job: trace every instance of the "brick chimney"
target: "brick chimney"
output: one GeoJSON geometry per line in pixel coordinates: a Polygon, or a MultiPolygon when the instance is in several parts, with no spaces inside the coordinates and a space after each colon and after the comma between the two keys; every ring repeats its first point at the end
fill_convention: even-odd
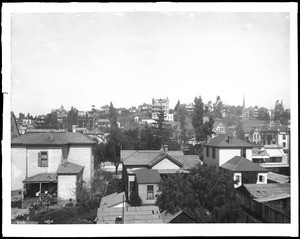
{"type": "Polygon", "coordinates": [[[168,153],[168,145],[163,145],[163,147],[164,151],[163,151],[165,154],[168,153]]]}

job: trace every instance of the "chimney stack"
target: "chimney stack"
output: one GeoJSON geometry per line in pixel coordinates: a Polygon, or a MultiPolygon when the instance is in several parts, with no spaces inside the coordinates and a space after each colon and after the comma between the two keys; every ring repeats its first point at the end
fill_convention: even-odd
{"type": "Polygon", "coordinates": [[[168,145],[163,145],[164,152],[165,154],[168,153],[168,145]]]}

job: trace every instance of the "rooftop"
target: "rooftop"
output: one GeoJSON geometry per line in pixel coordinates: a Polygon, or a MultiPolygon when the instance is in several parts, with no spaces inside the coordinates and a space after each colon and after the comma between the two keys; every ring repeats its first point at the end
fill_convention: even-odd
{"type": "Polygon", "coordinates": [[[280,195],[284,195],[286,198],[286,195],[290,195],[290,183],[286,183],[282,184],[278,183],[272,183],[268,184],[245,184],[242,186],[254,199],[261,198],[274,197],[279,197],[280,195]]]}
{"type": "MultiPolygon", "coordinates": [[[[160,209],[156,206],[142,206],[138,207],[129,207],[125,208],[124,213],[124,224],[138,224],[159,223],[163,223],[159,210],[160,209]]],[[[121,218],[122,216],[123,209],[122,207],[120,208],[106,208],[102,209],[100,208],[98,209],[97,218],[97,224],[115,224],[117,218],[121,218]]]]}
{"type": "Polygon", "coordinates": [[[42,132],[38,131],[36,132],[28,132],[24,134],[19,137],[14,138],[11,142],[12,147],[13,146],[20,145],[56,145],[77,144],[84,144],[91,145],[95,144],[94,140],[93,140],[87,136],[77,132],[67,132],[61,131],[62,132],[53,131],[55,132],[47,131],[42,132]]]}
{"type": "Polygon", "coordinates": [[[173,213],[171,213],[167,211],[166,210],[161,213],[161,216],[163,223],[169,223],[181,214],[183,213],[185,214],[189,217],[194,221],[195,221],[196,224],[197,222],[194,218],[184,211],[180,209],[178,209],[173,213]]]}
{"type": "Polygon", "coordinates": [[[268,170],[257,164],[243,157],[239,156],[236,156],[234,157],[219,167],[235,172],[268,172],[268,170]]]}
{"type": "Polygon", "coordinates": [[[140,170],[136,170],[132,171],[136,174],[136,182],[139,184],[151,183],[158,184],[161,180],[160,174],[159,174],[158,170],[152,169],[138,169],[140,170]]]}
{"type": "Polygon", "coordinates": [[[204,144],[204,146],[209,146],[227,148],[237,148],[235,147],[241,148],[239,147],[248,148],[252,148],[253,146],[252,144],[248,143],[247,142],[236,137],[233,137],[228,134],[223,134],[211,139],[209,142],[204,144]]]}
{"type": "Polygon", "coordinates": [[[57,172],[57,174],[77,174],[81,172],[84,168],[84,167],[75,163],[67,161],[63,161],[58,167],[57,172]]]}
{"type": "Polygon", "coordinates": [[[42,173],[40,174],[39,174],[29,177],[22,182],[27,183],[40,183],[40,182],[42,183],[57,182],[57,177],[56,173],[42,173]]]}
{"type": "Polygon", "coordinates": [[[123,202],[123,196],[125,201],[126,199],[125,192],[120,192],[122,193],[115,193],[108,195],[104,197],[102,197],[100,204],[100,208],[109,208],[115,205],[119,204],[123,202]]]}

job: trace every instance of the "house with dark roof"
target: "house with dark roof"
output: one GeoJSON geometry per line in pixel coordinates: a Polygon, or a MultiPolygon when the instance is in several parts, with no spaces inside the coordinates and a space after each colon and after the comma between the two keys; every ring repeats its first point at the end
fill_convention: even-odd
{"type": "Polygon", "coordinates": [[[11,177],[12,181],[11,190],[31,191],[31,195],[35,192],[42,192],[49,191],[49,187],[58,188],[58,197],[65,199],[74,198],[74,187],[77,181],[84,180],[86,183],[92,180],[94,172],[94,159],[92,147],[95,143],[92,139],[80,133],[66,132],[63,130],[33,130],[11,140],[11,177]]]}
{"type": "MultiPolygon", "coordinates": [[[[162,180],[166,177],[171,174],[178,173],[188,173],[191,168],[201,163],[201,161],[198,155],[184,155],[182,151],[169,151],[166,145],[164,148],[160,150],[121,150],[121,162],[123,170],[122,176],[125,187],[126,194],[127,198],[133,190],[135,183],[142,184],[153,183],[151,178],[155,179],[155,184],[159,182],[158,174],[162,180]],[[146,182],[145,179],[138,170],[142,170],[144,174],[148,176],[146,182]]],[[[156,191],[153,186],[154,196],[156,191]]],[[[149,191],[152,191],[152,187],[149,187],[149,191]]]]}
{"type": "Polygon", "coordinates": [[[221,169],[226,170],[231,172],[233,177],[234,182],[234,186],[235,188],[239,187],[243,184],[245,183],[266,184],[267,182],[267,176],[268,170],[253,162],[243,157],[239,156],[236,156],[231,159],[220,166],[221,169]]]}
{"type": "Polygon", "coordinates": [[[253,145],[247,142],[236,137],[233,137],[228,134],[221,134],[203,145],[203,163],[214,168],[218,170],[220,166],[236,156],[240,156],[245,158],[252,159],[252,153],[253,145]]]}

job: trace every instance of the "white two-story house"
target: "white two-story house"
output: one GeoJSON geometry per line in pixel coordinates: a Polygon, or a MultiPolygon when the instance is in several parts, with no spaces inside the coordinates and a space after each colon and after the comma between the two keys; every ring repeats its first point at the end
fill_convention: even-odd
{"type": "Polygon", "coordinates": [[[91,182],[94,172],[94,157],[92,151],[92,146],[96,143],[92,139],[80,133],[66,132],[62,130],[51,131],[47,130],[36,130],[12,139],[11,144],[11,191],[19,190],[29,196],[34,196],[37,192],[56,191],[58,198],[65,199],[75,198],[74,194],[76,185],[79,180],[86,182],[91,182]]]}
{"type": "Polygon", "coordinates": [[[253,145],[240,139],[236,137],[233,137],[228,134],[221,134],[203,145],[203,163],[208,166],[210,166],[216,170],[218,170],[220,166],[236,156],[240,156],[252,160],[252,153],[253,145]]]}

